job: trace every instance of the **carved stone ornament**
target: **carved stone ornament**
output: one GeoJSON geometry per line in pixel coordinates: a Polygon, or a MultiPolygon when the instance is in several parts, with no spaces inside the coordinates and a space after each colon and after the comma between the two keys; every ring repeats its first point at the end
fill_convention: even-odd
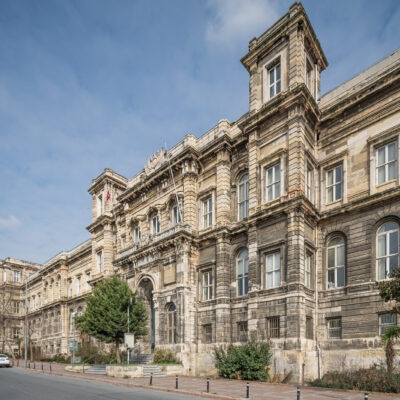
{"type": "Polygon", "coordinates": [[[151,174],[167,160],[167,154],[166,150],[162,149],[161,149],[148,159],[147,164],[144,168],[145,173],[147,176],[151,174]]]}

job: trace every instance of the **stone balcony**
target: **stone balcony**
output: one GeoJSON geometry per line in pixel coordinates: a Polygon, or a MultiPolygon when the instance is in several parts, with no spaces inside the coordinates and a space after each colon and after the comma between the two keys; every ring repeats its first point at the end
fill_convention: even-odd
{"type": "Polygon", "coordinates": [[[178,236],[183,235],[188,237],[192,237],[197,234],[197,231],[192,228],[189,224],[183,224],[181,223],[164,230],[158,234],[152,235],[148,234],[143,236],[138,242],[133,244],[118,252],[116,258],[115,263],[119,263],[123,262],[130,257],[148,248],[153,246],[157,246],[164,242],[168,241],[178,236]]]}

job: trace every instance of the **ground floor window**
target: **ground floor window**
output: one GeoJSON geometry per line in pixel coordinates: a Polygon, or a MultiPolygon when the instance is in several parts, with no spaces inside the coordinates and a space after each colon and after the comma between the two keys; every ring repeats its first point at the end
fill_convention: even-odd
{"type": "Polygon", "coordinates": [[[280,336],[280,317],[270,317],[272,318],[267,318],[267,337],[270,338],[279,338],[280,336]]]}
{"type": "Polygon", "coordinates": [[[246,342],[248,338],[248,326],[247,321],[242,321],[237,323],[238,335],[238,340],[241,342],[246,342]]]}
{"type": "Polygon", "coordinates": [[[168,306],[167,317],[167,323],[168,339],[168,343],[172,344],[176,343],[176,308],[175,304],[171,304],[168,306]]]}
{"type": "Polygon", "coordinates": [[[379,335],[383,335],[388,328],[392,327],[397,325],[397,318],[396,314],[391,314],[387,313],[389,314],[383,314],[379,315],[379,335]]]}
{"type": "Polygon", "coordinates": [[[310,316],[306,316],[306,339],[313,339],[313,318],[310,316]]]}
{"type": "Polygon", "coordinates": [[[342,335],[342,327],[341,318],[334,318],[336,319],[332,319],[328,320],[328,338],[335,339],[340,339],[342,335]]]}
{"type": "Polygon", "coordinates": [[[212,343],[212,324],[206,324],[204,325],[203,326],[203,343],[208,343],[206,344],[212,343]]]}

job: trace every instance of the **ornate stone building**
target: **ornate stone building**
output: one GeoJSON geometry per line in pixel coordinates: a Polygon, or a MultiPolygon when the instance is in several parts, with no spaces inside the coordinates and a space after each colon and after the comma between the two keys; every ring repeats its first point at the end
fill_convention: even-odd
{"type": "Polygon", "coordinates": [[[191,374],[206,374],[213,366],[212,351],[216,345],[244,343],[249,337],[270,338],[274,349],[272,372],[284,376],[291,372],[293,379],[316,377],[331,369],[372,364],[384,359],[379,335],[386,327],[398,323],[388,312],[390,307],[380,299],[374,282],[387,278],[389,271],[398,266],[400,209],[399,161],[400,105],[400,50],[394,53],[323,96],[319,96],[320,74],[329,65],[301,3],[294,3],[284,16],[259,37],[250,40],[248,53],[241,60],[249,75],[249,111],[236,121],[220,120],[216,126],[198,138],[190,134],[168,151],[163,149],[150,158],[144,169],[129,180],[108,168],[93,181],[89,191],[92,197],[91,239],[70,252],[59,254],[29,278],[29,321],[39,328],[35,337],[47,353],[67,352],[67,342],[74,334],[71,323],[73,316],[84,309],[84,296],[98,280],[116,273],[128,281],[146,302],[149,312],[149,335],[140,342],[142,351],[149,353],[156,347],[169,347],[177,353],[191,374]]]}

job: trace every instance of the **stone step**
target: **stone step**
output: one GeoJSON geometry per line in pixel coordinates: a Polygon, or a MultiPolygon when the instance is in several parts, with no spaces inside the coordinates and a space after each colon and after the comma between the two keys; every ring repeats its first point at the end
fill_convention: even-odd
{"type": "Polygon", "coordinates": [[[149,377],[152,375],[153,377],[157,377],[166,376],[166,375],[162,369],[157,365],[147,365],[143,366],[143,376],[145,377],[149,377]]]}
{"type": "Polygon", "coordinates": [[[106,365],[102,364],[103,365],[91,365],[89,369],[85,372],[87,373],[101,375],[106,375],[106,365]]]}

